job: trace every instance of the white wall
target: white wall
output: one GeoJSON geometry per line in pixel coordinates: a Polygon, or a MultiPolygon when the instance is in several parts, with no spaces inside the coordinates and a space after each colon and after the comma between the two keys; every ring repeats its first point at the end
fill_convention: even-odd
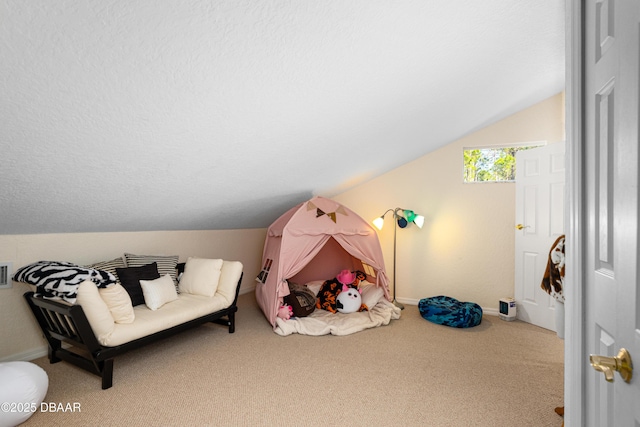
{"type": "MultiPolygon", "coordinates": [[[[499,298],[514,296],[515,183],[463,184],[463,148],[535,141],[557,142],[564,140],[564,94],[559,94],[540,103],[452,143],[339,195],[334,198],[370,221],[390,208],[400,207],[412,209],[426,217],[425,227],[421,230],[414,226],[397,230],[397,300],[416,304],[420,299],[437,295],[446,295],[465,301],[473,301],[488,309],[497,311],[499,298]]],[[[388,274],[392,281],[393,263],[393,223],[387,215],[384,229],[379,233],[388,274]]],[[[402,149],[402,142],[397,140],[397,149],[402,149]]]]}
{"type": "MultiPolygon", "coordinates": [[[[259,272],[266,229],[247,229],[242,230],[146,232],[96,233],[21,235],[0,235],[0,261],[9,261],[13,263],[13,273],[22,266],[39,260],[66,261],[84,265],[121,256],[126,252],[137,254],[172,255],[179,255],[181,263],[191,256],[218,258],[241,261],[245,267],[241,290],[242,294],[255,289],[255,278],[259,272]]],[[[22,297],[23,293],[31,289],[29,285],[13,282],[12,289],[0,289],[0,360],[29,360],[46,354],[46,343],[42,337],[34,319],[22,297]]]]}

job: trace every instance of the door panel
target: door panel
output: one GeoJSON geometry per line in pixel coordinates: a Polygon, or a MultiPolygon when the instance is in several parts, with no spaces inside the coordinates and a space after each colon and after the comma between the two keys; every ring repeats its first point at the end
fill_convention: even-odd
{"type": "Polygon", "coordinates": [[[565,144],[560,142],[529,150],[521,151],[516,154],[516,224],[522,224],[524,228],[516,230],[515,247],[516,251],[515,270],[515,296],[517,308],[517,318],[526,322],[555,331],[555,300],[540,287],[548,260],[549,250],[558,236],[564,234],[565,176],[565,144]]]}
{"type": "Polygon", "coordinates": [[[635,377],[627,384],[618,373],[614,373],[613,382],[607,382],[602,373],[593,369],[589,363],[589,353],[614,357],[621,348],[627,348],[635,365],[640,366],[640,352],[638,272],[638,147],[639,53],[640,2],[636,0],[590,0],[585,3],[584,34],[584,73],[585,83],[583,96],[584,152],[584,192],[586,229],[582,249],[584,255],[584,289],[585,325],[582,338],[585,348],[579,360],[570,361],[581,365],[585,380],[584,410],[585,426],[640,426],[640,381],[635,377]]]}

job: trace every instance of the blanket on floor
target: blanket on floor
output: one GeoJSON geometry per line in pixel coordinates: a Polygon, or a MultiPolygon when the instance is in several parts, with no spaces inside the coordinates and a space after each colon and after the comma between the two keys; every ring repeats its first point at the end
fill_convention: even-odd
{"type": "Polygon", "coordinates": [[[331,313],[325,310],[317,309],[307,317],[297,318],[293,318],[286,320],[277,317],[275,332],[282,336],[290,335],[294,333],[317,336],[330,334],[339,336],[352,334],[366,329],[389,324],[391,320],[400,319],[401,310],[383,297],[379,302],[367,311],[344,314],[345,313],[331,313]]]}

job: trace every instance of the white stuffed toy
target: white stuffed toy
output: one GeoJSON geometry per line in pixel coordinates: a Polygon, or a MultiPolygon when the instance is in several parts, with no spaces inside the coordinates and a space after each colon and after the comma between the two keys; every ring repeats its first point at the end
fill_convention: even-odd
{"type": "Polygon", "coordinates": [[[342,291],[338,295],[336,299],[336,307],[339,312],[344,313],[352,313],[360,310],[362,305],[361,291],[357,289],[343,285],[342,291]]]}

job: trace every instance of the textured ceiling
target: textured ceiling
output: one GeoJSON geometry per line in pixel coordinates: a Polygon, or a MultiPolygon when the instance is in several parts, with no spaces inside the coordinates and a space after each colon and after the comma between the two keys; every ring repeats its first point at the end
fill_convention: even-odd
{"type": "Polygon", "coordinates": [[[407,0],[397,1],[355,0],[232,0],[224,1],[0,0],[0,234],[70,232],[248,228],[265,227],[290,207],[319,193],[328,197],[407,162],[559,92],[564,89],[564,0],[407,0]]]}

